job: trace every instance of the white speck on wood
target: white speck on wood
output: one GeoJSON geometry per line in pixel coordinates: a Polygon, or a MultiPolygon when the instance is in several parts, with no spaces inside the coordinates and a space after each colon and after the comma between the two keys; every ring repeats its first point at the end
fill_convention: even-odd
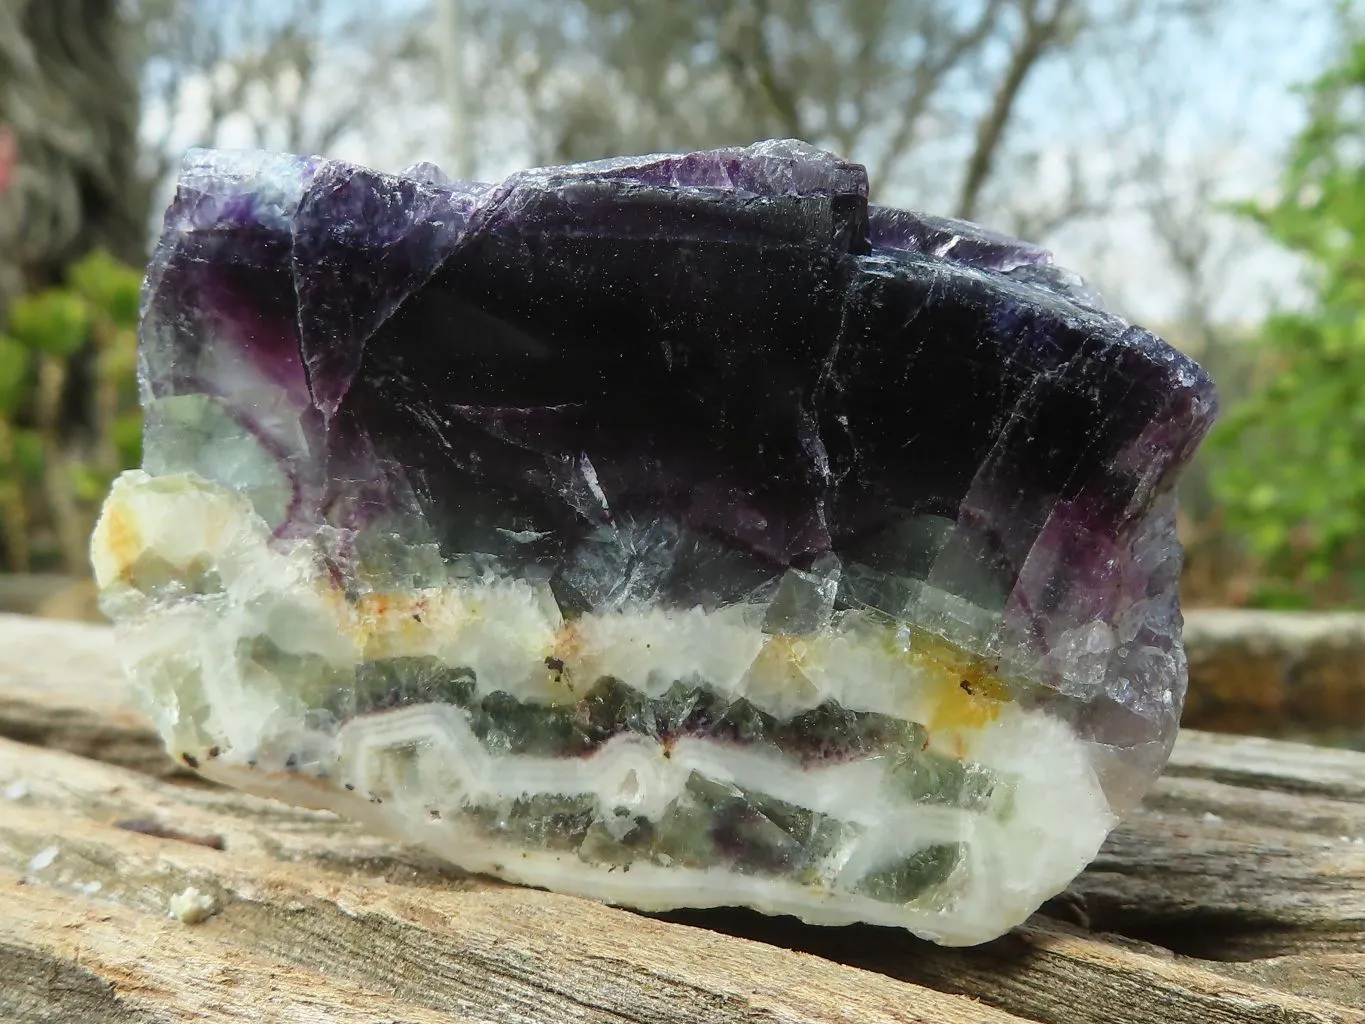
{"type": "Polygon", "coordinates": [[[201,923],[209,918],[216,911],[216,903],[213,897],[192,886],[171,896],[168,902],[170,915],[189,925],[201,923]]]}

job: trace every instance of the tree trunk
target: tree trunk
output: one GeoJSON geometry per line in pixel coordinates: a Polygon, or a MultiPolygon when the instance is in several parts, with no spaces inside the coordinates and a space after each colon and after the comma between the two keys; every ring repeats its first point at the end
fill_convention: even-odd
{"type": "Polygon", "coordinates": [[[144,255],[148,202],[136,172],[139,97],[118,0],[5,0],[0,3],[0,124],[12,134],[18,162],[11,182],[0,198],[0,314],[18,291],[58,284],[70,263],[92,249],[102,247],[121,259],[138,263],[144,255]]]}

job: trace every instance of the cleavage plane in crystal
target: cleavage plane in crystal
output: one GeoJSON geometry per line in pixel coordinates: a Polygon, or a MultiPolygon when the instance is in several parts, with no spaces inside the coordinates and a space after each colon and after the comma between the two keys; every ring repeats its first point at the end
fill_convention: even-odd
{"type": "Polygon", "coordinates": [[[495,184],[450,181],[427,164],[395,177],[317,157],[200,151],[188,154],[146,282],[140,354],[145,464],[115,482],[93,539],[93,563],[126,669],[172,753],[212,779],[302,805],[329,808],[476,872],[644,910],[738,905],[823,925],[875,922],[953,945],[983,942],[1011,928],[1072,881],[1161,770],[1173,744],[1185,689],[1173,485],[1215,416],[1215,390],[1201,368],[1151,334],[1104,311],[1099,297],[1040,249],[964,223],[869,204],[864,168],[798,142],[775,140],[753,146],[526,170],[495,184]]]}

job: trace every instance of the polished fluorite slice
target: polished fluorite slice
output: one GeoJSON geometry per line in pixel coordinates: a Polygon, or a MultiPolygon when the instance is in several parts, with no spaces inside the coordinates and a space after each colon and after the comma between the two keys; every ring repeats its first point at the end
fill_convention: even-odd
{"type": "Polygon", "coordinates": [[[352,816],[476,871],[645,909],[739,905],[827,924],[861,921],[901,926],[946,943],[978,943],[1009,929],[1071,880],[1161,769],[1175,736],[1184,691],[1172,485],[1214,417],[1214,391],[1203,370],[1152,335],[1102,311],[1097,297],[1040,249],[963,223],[869,205],[864,168],[796,142],[531,170],[496,185],[449,181],[427,166],[396,178],[321,158],[197,151],[188,157],[147,281],[141,352],[146,462],[116,482],[94,539],[94,566],[130,672],[174,754],[213,779],[352,816]]]}

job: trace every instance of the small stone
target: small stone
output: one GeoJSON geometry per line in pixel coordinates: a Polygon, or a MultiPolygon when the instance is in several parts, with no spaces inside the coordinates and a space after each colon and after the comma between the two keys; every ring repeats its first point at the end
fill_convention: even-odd
{"type": "Polygon", "coordinates": [[[1081,871],[1166,763],[1185,694],[1173,485],[1215,416],[1215,390],[1202,369],[1151,334],[1104,311],[1098,295],[1039,248],[966,223],[870,205],[864,168],[798,142],[778,142],[523,171],[496,185],[453,181],[428,164],[394,178],[332,160],[254,153],[191,152],[147,276],[140,362],[146,419],[144,467],[116,481],[93,539],[93,565],[129,671],[174,755],[208,778],[349,815],[477,872],[645,909],[739,905],[828,925],[860,921],[903,927],[945,944],[981,943],[1016,925],[1081,871]]]}
{"type": "Polygon", "coordinates": [[[192,925],[202,923],[216,912],[216,901],[212,895],[202,892],[198,888],[192,886],[172,895],[168,901],[168,914],[186,924],[192,925]]]}

